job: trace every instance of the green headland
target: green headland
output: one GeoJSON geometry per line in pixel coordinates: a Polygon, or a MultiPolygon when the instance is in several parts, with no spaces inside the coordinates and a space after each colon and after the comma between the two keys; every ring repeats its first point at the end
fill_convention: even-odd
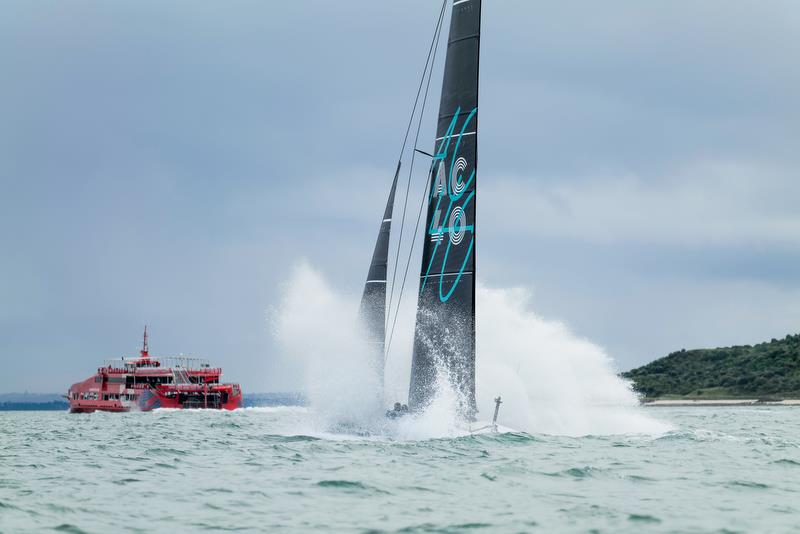
{"type": "Polygon", "coordinates": [[[644,396],[645,400],[658,399],[701,399],[709,400],[732,399],[754,399],[771,400],[800,398],[800,333],[758,344],[709,349],[679,350],[641,367],[626,372],[621,375],[633,381],[634,388],[644,396]]]}

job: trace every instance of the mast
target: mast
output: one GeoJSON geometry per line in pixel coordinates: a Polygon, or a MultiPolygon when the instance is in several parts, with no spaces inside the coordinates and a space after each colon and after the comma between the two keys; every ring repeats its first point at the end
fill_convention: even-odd
{"type": "Polygon", "coordinates": [[[455,0],[453,4],[431,175],[423,250],[409,397],[409,405],[412,410],[423,410],[435,395],[440,372],[459,394],[462,416],[471,419],[476,414],[475,396],[475,236],[478,100],[481,0],[455,0]]]}
{"type": "Polygon", "coordinates": [[[383,385],[385,342],[386,312],[386,293],[391,223],[396,187],[401,165],[399,160],[385,208],[363,292],[360,306],[359,315],[367,335],[367,340],[377,376],[383,385]]]}
{"type": "Polygon", "coordinates": [[[140,352],[140,356],[143,358],[148,358],[149,356],[148,342],[147,325],[145,325],[144,329],[142,350],[140,352]]]}

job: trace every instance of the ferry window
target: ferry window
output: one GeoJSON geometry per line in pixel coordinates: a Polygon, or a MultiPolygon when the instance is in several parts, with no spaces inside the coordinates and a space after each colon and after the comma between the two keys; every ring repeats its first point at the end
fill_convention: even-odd
{"type": "Polygon", "coordinates": [[[103,396],[103,400],[105,401],[109,400],[108,394],[104,394],[103,396]]]}

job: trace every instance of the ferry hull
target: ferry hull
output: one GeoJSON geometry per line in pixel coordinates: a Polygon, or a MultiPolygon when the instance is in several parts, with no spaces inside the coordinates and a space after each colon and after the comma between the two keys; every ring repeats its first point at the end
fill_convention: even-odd
{"type": "Polygon", "coordinates": [[[70,399],[70,413],[90,413],[98,411],[111,412],[150,411],[161,408],[180,409],[201,409],[234,410],[243,406],[243,396],[241,392],[237,395],[230,395],[226,397],[213,393],[206,395],[200,394],[190,395],[177,393],[173,395],[149,390],[144,390],[135,401],[126,402],[85,399],[74,400],[70,399]]]}

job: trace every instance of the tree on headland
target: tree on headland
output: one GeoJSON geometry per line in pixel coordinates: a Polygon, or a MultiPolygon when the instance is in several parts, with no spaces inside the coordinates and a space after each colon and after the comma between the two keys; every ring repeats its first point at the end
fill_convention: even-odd
{"type": "Polygon", "coordinates": [[[680,350],[638,368],[621,374],[632,381],[635,389],[647,398],[669,396],[715,398],[758,398],[769,397],[800,398],[800,333],[752,346],[748,345],[710,349],[680,350]]]}

